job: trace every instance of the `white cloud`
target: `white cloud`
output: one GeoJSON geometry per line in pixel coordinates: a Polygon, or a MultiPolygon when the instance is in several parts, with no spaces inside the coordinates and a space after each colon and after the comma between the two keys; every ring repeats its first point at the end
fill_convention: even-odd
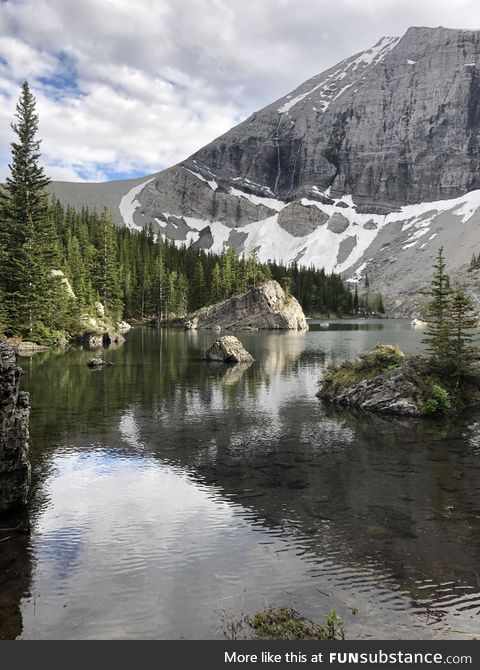
{"type": "Polygon", "coordinates": [[[262,106],[289,92],[305,79],[376,42],[381,35],[403,33],[409,25],[443,25],[462,28],[480,28],[477,1],[467,0],[336,0],[173,0],[84,0],[79,4],[68,0],[9,0],[0,3],[0,179],[5,176],[11,137],[10,124],[18,91],[18,83],[28,78],[37,97],[44,160],[52,177],[104,179],[110,173],[150,173],[179,161],[262,106]]]}

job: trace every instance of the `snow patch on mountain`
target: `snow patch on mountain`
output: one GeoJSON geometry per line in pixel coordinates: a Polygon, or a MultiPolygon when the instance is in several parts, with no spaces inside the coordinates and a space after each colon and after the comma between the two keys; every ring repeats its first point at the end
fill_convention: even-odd
{"type": "Polygon", "coordinates": [[[155,178],[154,176],[129,190],[121,199],[119,205],[120,213],[126,226],[132,229],[140,231],[143,229],[143,226],[135,224],[133,217],[135,212],[141,205],[137,198],[137,197],[147,184],[153,181],[155,178]]]}
{"type": "MultiPolygon", "coordinates": [[[[230,245],[232,233],[243,233],[245,238],[239,251],[247,256],[256,251],[261,262],[276,261],[286,264],[296,262],[302,266],[324,268],[326,272],[346,272],[362,260],[352,277],[352,281],[360,281],[366,266],[365,256],[377,237],[386,226],[390,226],[396,239],[400,240],[402,250],[412,249],[421,240],[420,252],[438,235],[432,229],[438,216],[448,212],[461,223],[466,223],[475,212],[480,209],[480,189],[455,199],[409,205],[396,212],[385,215],[362,213],[357,213],[352,197],[347,195],[329,205],[312,199],[303,198],[300,203],[305,206],[315,206],[328,216],[328,220],[310,233],[301,237],[293,236],[278,223],[278,213],[289,204],[269,198],[263,198],[231,188],[230,193],[238,197],[247,197],[256,204],[265,204],[278,212],[263,220],[234,228],[227,226],[223,222],[186,216],[182,217],[188,228],[185,239],[175,240],[177,246],[193,244],[198,241],[203,230],[209,228],[214,242],[208,250],[217,254],[222,253],[230,245]],[[340,215],[347,226],[340,232],[335,232],[336,226],[329,227],[330,221],[337,222],[340,215]],[[340,208],[336,206],[340,201],[350,206],[340,208]]],[[[159,220],[162,234],[167,226],[159,220]]],[[[171,217],[169,213],[162,213],[165,218],[171,217]]]]}
{"type": "Polygon", "coordinates": [[[208,184],[210,188],[215,192],[218,188],[218,184],[214,179],[210,180],[207,180],[204,176],[185,167],[183,167],[183,169],[202,181],[208,184]]]}
{"type": "Polygon", "coordinates": [[[281,114],[287,113],[300,102],[307,98],[311,98],[314,93],[318,91],[318,93],[315,97],[317,103],[322,108],[314,107],[314,111],[325,112],[331,103],[336,101],[344,92],[350,88],[358,81],[356,77],[350,82],[345,85],[338,91],[337,86],[342,80],[356,72],[359,67],[359,73],[363,73],[365,67],[378,64],[394,47],[399,41],[400,37],[384,37],[377,42],[373,47],[361,53],[355,58],[348,59],[340,63],[340,67],[325,78],[308,90],[299,92],[296,96],[292,97],[293,93],[286,97],[286,101],[276,110],[281,114]]]}
{"type": "Polygon", "coordinates": [[[229,193],[234,196],[247,199],[254,204],[258,205],[262,204],[279,212],[289,204],[282,201],[274,198],[270,198],[257,196],[240,190],[233,187],[230,187],[229,193]]]}

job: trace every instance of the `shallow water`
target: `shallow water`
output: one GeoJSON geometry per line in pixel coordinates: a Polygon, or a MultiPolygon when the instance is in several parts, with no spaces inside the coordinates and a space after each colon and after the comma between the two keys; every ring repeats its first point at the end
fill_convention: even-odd
{"type": "Polygon", "coordinates": [[[480,545],[480,423],[475,415],[452,423],[384,418],[325,407],[315,396],[318,380],[328,361],[354,355],[381,341],[397,344],[407,353],[419,352],[422,334],[404,321],[333,322],[327,329],[313,322],[308,333],[243,332],[238,335],[257,361],[247,370],[237,370],[201,361],[201,354],[216,335],[140,328],[130,332],[126,345],[105,354],[116,366],[91,372],[85,364],[91,353],[78,350],[61,355],[51,352],[23,361],[23,387],[32,393],[31,438],[34,483],[29,514],[32,534],[10,533],[0,545],[4,563],[14,567],[4,573],[0,606],[0,637],[53,638],[222,638],[229,621],[268,605],[291,606],[318,621],[332,607],[342,616],[349,637],[397,638],[464,637],[478,636],[480,603],[479,563],[480,545]]]}

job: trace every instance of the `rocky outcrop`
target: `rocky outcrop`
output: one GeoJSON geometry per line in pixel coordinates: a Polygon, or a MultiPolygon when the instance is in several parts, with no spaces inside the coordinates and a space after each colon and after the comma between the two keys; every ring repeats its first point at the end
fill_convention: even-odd
{"type": "Polygon", "coordinates": [[[215,304],[203,308],[181,319],[176,320],[168,324],[174,327],[182,327],[188,330],[221,328],[229,330],[255,329],[307,330],[308,328],[304,314],[300,305],[294,297],[286,294],[278,282],[272,280],[258,287],[215,304]]]}
{"type": "Polygon", "coordinates": [[[207,349],[205,356],[207,361],[220,361],[231,364],[247,364],[252,363],[254,359],[248,351],[246,351],[241,342],[234,336],[224,336],[218,339],[207,349]]]}
{"type": "Polygon", "coordinates": [[[420,416],[423,399],[419,390],[422,381],[412,361],[405,361],[398,368],[384,372],[368,380],[355,381],[340,389],[336,389],[326,382],[318,394],[320,398],[337,404],[385,414],[395,414],[407,416],[420,416]]]}
{"type": "Polygon", "coordinates": [[[21,369],[17,364],[15,347],[0,341],[0,513],[5,513],[25,504],[30,484],[30,466],[28,458],[29,444],[29,432],[28,428],[30,408],[28,394],[20,391],[20,381],[21,369]]]}
{"type": "Polygon", "coordinates": [[[116,344],[122,344],[125,340],[123,334],[127,332],[131,329],[130,325],[124,321],[117,323],[113,323],[106,315],[104,305],[100,302],[94,303],[95,315],[85,313],[80,318],[80,325],[83,331],[78,339],[83,346],[89,349],[95,349],[116,344]]]}
{"type": "Polygon", "coordinates": [[[425,383],[425,363],[420,359],[407,359],[399,349],[391,345],[377,344],[374,348],[363,354],[355,361],[346,361],[340,364],[331,364],[324,375],[318,395],[321,399],[337,404],[385,414],[394,414],[408,416],[421,416],[428,387],[425,383]]]}
{"type": "Polygon", "coordinates": [[[315,231],[317,227],[323,225],[328,221],[329,217],[316,206],[305,206],[299,203],[292,203],[281,210],[278,216],[278,222],[281,227],[295,237],[302,237],[315,231]]]}

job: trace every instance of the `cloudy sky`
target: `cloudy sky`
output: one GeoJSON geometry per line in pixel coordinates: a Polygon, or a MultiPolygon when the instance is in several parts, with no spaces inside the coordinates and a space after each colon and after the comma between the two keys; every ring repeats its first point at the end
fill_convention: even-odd
{"type": "Polygon", "coordinates": [[[412,24],[480,30],[479,0],[276,0],[58,0],[0,0],[0,181],[8,173],[10,126],[21,80],[28,80],[37,98],[44,165],[53,179],[98,181],[153,173],[182,159],[263,106],[288,93],[300,83],[350,55],[373,45],[382,35],[400,35],[412,24]]]}

